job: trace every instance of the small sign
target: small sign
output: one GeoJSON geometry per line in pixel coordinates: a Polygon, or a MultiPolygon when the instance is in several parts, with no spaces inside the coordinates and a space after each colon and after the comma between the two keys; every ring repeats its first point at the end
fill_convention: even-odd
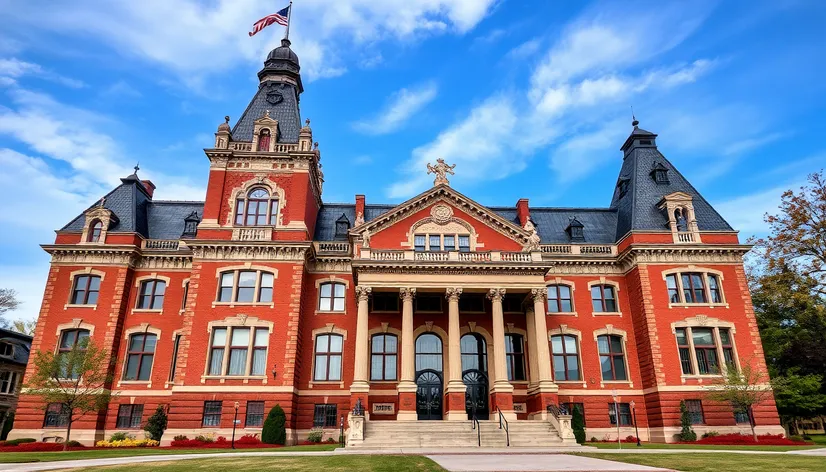
{"type": "Polygon", "coordinates": [[[241,420],[234,420],[235,425],[236,424],[240,424],[241,422],[241,420]]]}
{"type": "Polygon", "coordinates": [[[515,403],[514,402],[513,407],[515,413],[527,413],[527,404],[525,403],[515,403]]]}
{"type": "Polygon", "coordinates": [[[391,415],[395,414],[395,403],[372,403],[372,414],[379,415],[391,415]]]}

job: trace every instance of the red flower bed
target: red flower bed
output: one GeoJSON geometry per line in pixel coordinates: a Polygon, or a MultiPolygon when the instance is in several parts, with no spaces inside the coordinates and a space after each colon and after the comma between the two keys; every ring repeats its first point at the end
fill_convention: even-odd
{"type": "MultiPolygon", "coordinates": [[[[202,441],[197,439],[173,440],[170,447],[177,448],[231,448],[232,442],[224,437],[219,437],[213,442],[202,441]]],[[[255,435],[245,435],[235,440],[235,445],[236,449],[253,448],[279,448],[284,446],[262,443],[255,435]]]]}
{"type": "MultiPolygon", "coordinates": [[[[31,443],[23,443],[16,446],[6,446],[0,447],[0,452],[45,452],[62,451],[65,446],[61,443],[55,443],[33,442],[31,443]]],[[[87,448],[80,446],[74,446],[69,448],[69,450],[82,450],[87,448]]]]}
{"type": "Polygon", "coordinates": [[[774,435],[767,434],[758,436],[758,440],[756,443],[752,435],[738,434],[725,434],[723,435],[711,436],[697,440],[696,442],[685,444],[733,445],[766,445],[789,446],[801,446],[809,444],[803,441],[794,441],[785,437],[782,434],[774,435]]]}

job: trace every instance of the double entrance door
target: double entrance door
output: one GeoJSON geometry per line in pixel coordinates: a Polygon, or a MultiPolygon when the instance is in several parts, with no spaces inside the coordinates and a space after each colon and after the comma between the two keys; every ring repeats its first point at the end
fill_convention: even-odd
{"type": "MultiPolygon", "coordinates": [[[[418,373],[416,379],[417,388],[416,397],[416,408],[418,420],[441,420],[443,416],[443,381],[442,374],[436,370],[428,369],[418,373]]],[[[463,373],[463,382],[466,386],[465,399],[465,405],[468,419],[472,419],[475,415],[476,419],[486,419],[489,415],[489,405],[488,382],[487,376],[479,370],[468,370],[463,373]]]]}

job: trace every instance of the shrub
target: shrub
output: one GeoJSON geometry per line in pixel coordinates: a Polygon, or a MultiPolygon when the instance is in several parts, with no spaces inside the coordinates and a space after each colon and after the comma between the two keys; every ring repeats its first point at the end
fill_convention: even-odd
{"type": "Polygon", "coordinates": [[[323,430],[314,428],[309,432],[308,437],[308,442],[315,444],[320,443],[321,443],[323,434],[323,430]]]}
{"type": "Polygon", "coordinates": [[[176,439],[171,442],[171,447],[203,447],[206,443],[202,441],[195,439],[188,439],[184,436],[185,439],[176,439]]]}
{"type": "Polygon", "coordinates": [[[164,432],[167,427],[168,419],[164,406],[158,406],[154,414],[148,419],[144,429],[152,440],[160,441],[164,432]]]}
{"type": "Polygon", "coordinates": [[[802,436],[802,439],[806,441],[811,441],[812,439],[812,437],[808,434],[804,433],[802,436]]]}
{"type": "Polygon", "coordinates": [[[328,438],[326,442],[332,444],[336,443],[335,439],[333,437],[329,437],[331,438],[328,438]]]}
{"type": "Polygon", "coordinates": [[[284,445],[286,442],[286,416],[279,404],[276,404],[270,411],[264,423],[262,431],[261,440],[263,443],[284,445]]]}
{"type": "Polygon", "coordinates": [[[585,442],[586,437],[584,417],[580,408],[573,408],[571,424],[577,443],[581,444],[585,442]]]}
{"type": "Polygon", "coordinates": [[[134,436],[127,434],[129,433],[123,432],[115,432],[110,436],[109,441],[123,441],[129,439],[134,439],[134,436]]]}
{"type": "Polygon", "coordinates": [[[16,446],[20,444],[31,443],[36,442],[36,439],[32,438],[17,438],[19,439],[10,440],[6,441],[5,444],[7,446],[16,446]]]}
{"type": "Polygon", "coordinates": [[[204,435],[199,435],[194,438],[195,441],[199,441],[205,443],[212,443],[215,441],[214,440],[212,436],[204,435]]]}
{"type": "Polygon", "coordinates": [[[680,416],[681,424],[681,431],[678,436],[680,440],[684,442],[693,442],[697,440],[697,436],[692,427],[690,417],[685,401],[681,401],[680,406],[681,418],[680,416]]]}
{"type": "Polygon", "coordinates": [[[112,448],[131,447],[154,447],[159,445],[159,441],[148,439],[135,439],[129,436],[128,438],[115,440],[110,439],[109,441],[98,441],[95,445],[98,447],[112,448]]]}
{"type": "Polygon", "coordinates": [[[246,445],[260,445],[261,443],[260,439],[256,435],[252,434],[247,434],[235,440],[235,444],[246,445]]]}
{"type": "Polygon", "coordinates": [[[708,431],[701,436],[701,438],[705,439],[706,438],[719,436],[720,434],[719,432],[715,431],[708,431]]]}
{"type": "MultiPolygon", "coordinates": [[[[31,442],[27,443],[22,443],[18,445],[10,447],[4,447],[2,452],[7,452],[11,451],[18,452],[41,452],[62,451],[64,448],[64,444],[51,442],[47,443],[41,442],[31,442]]],[[[81,444],[80,446],[71,446],[75,449],[84,447],[81,444]]]]}
{"type": "Polygon", "coordinates": [[[635,436],[631,435],[629,435],[623,440],[629,443],[635,443],[637,442],[637,438],[635,436]]]}
{"type": "Polygon", "coordinates": [[[216,444],[225,444],[229,441],[223,436],[218,436],[216,440],[215,441],[216,444]]]}
{"type": "Polygon", "coordinates": [[[83,445],[78,441],[74,440],[70,440],[67,444],[69,448],[76,447],[83,447],[83,445]]]}
{"type": "Polygon", "coordinates": [[[598,441],[596,437],[591,437],[590,442],[598,442],[598,441]]]}

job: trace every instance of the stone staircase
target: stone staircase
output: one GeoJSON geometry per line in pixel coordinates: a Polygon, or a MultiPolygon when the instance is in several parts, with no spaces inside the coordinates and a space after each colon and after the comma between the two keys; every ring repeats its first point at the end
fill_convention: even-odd
{"type": "MultiPolygon", "coordinates": [[[[471,421],[367,421],[364,430],[364,441],[347,447],[370,449],[429,448],[479,448],[479,439],[471,421]]],[[[511,421],[509,424],[510,446],[530,448],[557,447],[567,447],[549,421],[511,421]]],[[[485,420],[479,422],[482,448],[505,448],[507,442],[505,430],[499,428],[498,421],[485,420]]]]}

